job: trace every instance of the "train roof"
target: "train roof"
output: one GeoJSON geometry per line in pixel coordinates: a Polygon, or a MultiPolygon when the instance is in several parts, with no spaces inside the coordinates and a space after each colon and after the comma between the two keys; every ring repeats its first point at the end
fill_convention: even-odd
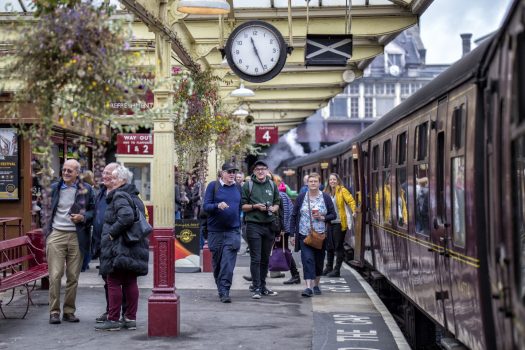
{"type": "Polygon", "coordinates": [[[309,164],[317,161],[321,159],[327,159],[338,155],[350,148],[352,144],[354,139],[346,140],[322,149],[313,153],[307,155],[296,159],[288,163],[287,166],[293,168],[309,164]]]}
{"type": "Polygon", "coordinates": [[[477,76],[483,62],[483,60],[494,38],[493,37],[481,43],[478,47],[444,71],[429,83],[420,89],[404,101],[364,130],[355,138],[355,142],[363,141],[373,136],[419,109],[444,95],[452,89],[469,80],[477,76]]]}

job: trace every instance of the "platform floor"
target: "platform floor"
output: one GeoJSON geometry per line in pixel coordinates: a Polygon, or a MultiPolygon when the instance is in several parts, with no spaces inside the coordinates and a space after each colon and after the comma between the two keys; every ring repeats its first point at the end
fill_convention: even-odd
{"type": "MultiPolygon", "coordinates": [[[[180,310],[181,334],[178,338],[148,338],[147,333],[147,299],[151,293],[152,273],[139,280],[140,297],[136,331],[101,332],[94,330],[95,318],[105,310],[103,282],[96,269],[97,261],[92,261],[90,270],[81,273],[77,299],[77,315],[81,321],[75,324],[67,323],[52,326],[48,322],[47,291],[35,290],[32,295],[36,305],[31,307],[25,319],[0,319],[0,349],[171,349],[175,348],[188,350],[195,349],[368,349],[410,349],[392,317],[367,283],[353,270],[345,266],[340,278],[321,278],[323,295],[310,298],[300,297],[304,285],[283,286],[284,278],[267,278],[268,286],[280,294],[252,301],[248,288],[249,284],[241,276],[249,274],[249,257],[239,254],[231,293],[232,304],[223,304],[219,302],[211,273],[176,273],[177,293],[180,297],[180,310]]],[[[300,258],[294,254],[296,261],[300,263],[300,258]]]]}

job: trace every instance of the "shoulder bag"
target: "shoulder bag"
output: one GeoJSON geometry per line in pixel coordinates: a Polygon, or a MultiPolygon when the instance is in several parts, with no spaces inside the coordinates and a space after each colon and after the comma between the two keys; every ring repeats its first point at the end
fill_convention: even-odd
{"type": "Polygon", "coordinates": [[[304,242],[306,244],[316,249],[322,249],[324,240],[325,240],[326,236],[324,233],[319,233],[314,230],[312,220],[312,212],[310,207],[310,203],[309,194],[307,194],[306,199],[308,202],[309,216],[310,226],[310,230],[309,234],[305,237],[304,242]]]}
{"type": "Polygon", "coordinates": [[[135,204],[132,198],[127,193],[124,195],[129,202],[131,207],[134,208],[134,221],[132,225],[124,232],[123,237],[125,243],[130,244],[136,243],[145,238],[153,231],[153,229],[146,219],[144,215],[135,204]]]}

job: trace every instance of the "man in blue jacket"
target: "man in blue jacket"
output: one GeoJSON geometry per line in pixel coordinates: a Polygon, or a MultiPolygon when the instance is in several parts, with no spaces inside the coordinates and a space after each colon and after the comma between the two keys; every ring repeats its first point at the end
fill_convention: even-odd
{"type": "Polygon", "coordinates": [[[207,220],[208,240],[208,245],[212,255],[213,272],[219,295],[220,301],[224,303],[230,303],[231,299],[229,293],[232,283],[233,273],[236,261],[237,253],[240,248],[240,220],[241,196],[240,191],[235,182],[235,175],[238,170],[233,163],[225,163],[222,167],[221,174],[219,180],[211,182],[207,187],[205,194],[203,207],[208,216],[207,220]]]}

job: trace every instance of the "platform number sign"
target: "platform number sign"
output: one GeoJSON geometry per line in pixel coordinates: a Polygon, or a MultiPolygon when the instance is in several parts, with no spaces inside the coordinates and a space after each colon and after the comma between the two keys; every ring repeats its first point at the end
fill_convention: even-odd
{"type": "Polygon", "coordinates": [[[117,154],[149,155],[153,155],[153,135],[149,134],[117,134],[117,154]]]}
{"type": "Polygon", "coordinates": [[[255,140],[257,144],[273,144],[278,143],[278,127],[274,126],[256,126],[255,131],[255,140]]]}

